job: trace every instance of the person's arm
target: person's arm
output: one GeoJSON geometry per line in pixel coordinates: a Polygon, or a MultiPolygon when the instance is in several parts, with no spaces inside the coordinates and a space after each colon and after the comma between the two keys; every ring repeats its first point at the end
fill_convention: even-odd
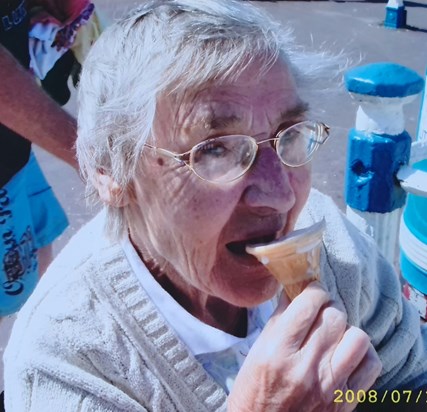
{"type": "Polygon", "coordinates": [[[73,2],[66,1],[60,0],[27,0],[28,9],[30,10],[34,7],[40,7],[44,10],[50,15],[62,22],[69,18],[71,10],[81,7],[89,2],[86,0],[73,0],[73,2]]]}
{"type": "Polygon", "coordinates": [[[65,111],[44,92],[37,84],[29,72],[24,69],[4,47],[0,45],[0,122],[17,133],[63,160],[77,169],[74,145],[76,137],[76,120],[65,111]]]}

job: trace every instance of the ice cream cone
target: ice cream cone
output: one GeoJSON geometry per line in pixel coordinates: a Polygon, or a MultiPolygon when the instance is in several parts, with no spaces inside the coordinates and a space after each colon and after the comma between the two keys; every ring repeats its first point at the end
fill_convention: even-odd
{"type": "Polygon", "coordinates": [[[323,220],[307,228],[297,230],[279,239],[267,244],[257,244],[246,247],[246,252],[255,256],[262,263],[266,266],[269,270],[283,286],[288,297],[292,300],[312,281],[320,278],[320,253],[322,241],[322,237],[325,226],[325,221],[323,220]]]}

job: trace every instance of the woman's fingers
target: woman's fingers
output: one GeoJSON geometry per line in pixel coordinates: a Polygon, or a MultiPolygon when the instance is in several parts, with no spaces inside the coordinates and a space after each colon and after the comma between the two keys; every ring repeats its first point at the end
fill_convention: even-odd
{"type": "Polygon", "coordinates": [[[291,302],[277,320],[278,328],[282,328],[284,337],[283,342],[284,347],[291,348],[296,352],[300,349],[306,339],[317,319],[322,309],[330,300],[328,293],[321,286],[319,282],[314,282],[308,285],[304,291],[291,302]]]}
{"type": "Polygon", "coordinates": [[[318,316],[301,348],[301,352],[304,364],[307,368],[311,368],[315,365],[318,365],[318,375],[320,380],[331,381],[331,359],[344,336],[348,327],[347,320],[347,315],[332,304],[322,308],[318,316]]]}
{"type": "Polygon", "coordinates": [[[324,375],[325,381],[325,386],[330,388],[326,391],[331,393],[347,384],[351,376],[351,388],[363,385],[358,389],[367,389],[371,387],[380,373],[382,366],[367,334],[357,327],[348,326],[346,314],[330,303],[329,296],[318,282],[313,282],[297,297],[290,303],[283,297],[275,315],[280,316],[279,327],[285,328],[286,334],[282,343],[287,349],[296,352],[301,351],[301,369],[317,364],[319,368],[320,376],[324,375]],[[286,308],[281,315],[279,310],[286,308]]]}
{"type": "Polygon", "coordinates": [[[368,391],[373,385],[380,374],[382,369],[382,364],[376,351],[371,344],[365,356],[361,362],[351,375],[348,380],[347,384],[348,388],[356,392],[360,390],[368,391]]]}
{"type": "Polygon", "coordinates": [[[364,402],[369,391],[382,371],[382,364],[373,346],[370,345],[364,357],[344,384],[333,389],[333,399],[331,402],[335,402],[340,399],[343,412],[352,411],[357,407],[358,402],[364,402]],[[346,398],[344,400],[337,394],[340,393],[346,398]]]}
{"type": "Polygon", "coordinates": [[[347,329],[338,345],[337,345],[333,354],[330,360],[330,378],[325,383],[325,392],[330,394],[339,389],[345,388],[355,390],[364,389],[368,389],[373,385],[381,370],[381,364],[367,334],[357,327],[352,326],[347,329]]]}
{"type": "Polygon", "coordinates": [[[371,345],[369,337],[367,334],[357,327],[351,326],[345,332],[338,346],[337,346],[331,359],[331,368],[337,381],[340,382],[343,378],[345,383],[348,378],[358,366],[367,353],[369,348],[371,345]]]}
{"type": "Polygon", "coordinates": [[[247,410],[260,411],[269,410],[283,410],[332,411],[349,412],[355,409],[355,404],[348,403],[340,404],[333,401],[337,390],[368,391],[380,373],[381,365],[367,335],[360,329],[348,326],[346,313],[331,302],[328,293],[315,281],[291,302],[284,296],[280,300],[278,308],[251,349],[237,377],[229,397],[240,407],[247,404],[247,410]]]}
{"type": "Polygon", "coordinates": [[[273,314],[272,313],[272,317],[277,317],[281,315],[287,308],[291,302],[290,300],[284,291],[282,291],[279,299],[278,304],[273,314]]]}

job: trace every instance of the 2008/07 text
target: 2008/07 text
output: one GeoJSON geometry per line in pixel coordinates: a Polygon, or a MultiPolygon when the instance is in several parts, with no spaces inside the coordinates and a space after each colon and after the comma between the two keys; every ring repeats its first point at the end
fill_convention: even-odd
{"type": "Polygon", "coordinates": [[[352,390],[342,390],[338,389],[334,391],[334,403],[368,403],[372,404],[377,403],[385,403],[390,401],[395,404],[403,403],[408,404],[412,404],[427,403],[427,390],[415,390],[417,391],[409,390],[385,390],[383,393],[373,389],[367,391],[363,390],[354,391],[352,390]]]}

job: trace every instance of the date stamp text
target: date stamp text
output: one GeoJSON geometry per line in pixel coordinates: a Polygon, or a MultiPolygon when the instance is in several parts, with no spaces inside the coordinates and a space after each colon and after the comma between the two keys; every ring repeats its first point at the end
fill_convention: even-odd
{"type": "Polygon", "coordinates": [[[425,403],[427,406],[427,390],[419,389],[421,390],[386,390],[382,392],[372,389],[367,391],[363,390],[354,391],[352,390],[338,390],[340,389],[334,391],[334,403],[365,403],[376,404],[380,403],[382,404],[386,403],[399,404],[418,404],[425,403]]]}

